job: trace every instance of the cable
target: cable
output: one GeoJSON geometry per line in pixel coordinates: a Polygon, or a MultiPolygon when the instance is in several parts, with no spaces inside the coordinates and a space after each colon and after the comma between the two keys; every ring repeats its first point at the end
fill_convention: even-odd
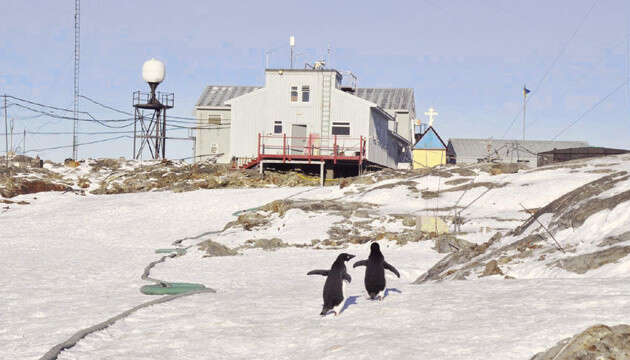
{"type": "Polygon", "coordinates": [[[79,95],[79,97],[83,98],[95,104],[107,109],[127,115],[132,116],[133,116],[133,114],[116,108],[103,104],[86,96],[82,95],[79,95]]]}
{"type": "MultiPolygon", "coordinates": [[[[96,122],[104,126],[111,128],[122,128],[130,126],[134,124],[133,119],[132,118],[128,119],[116,119],[98,120],[94,118],[90,119],[80,118],[76,121],[91,122],[96,122]],[[129,124],[118,126],[113,126],[105,124],[107,122],[129,122],[129,124]]],[[[24,105],[19,104],[15,104],[16,106],[38,113],[54,118],[74,121],[75,119],[73,117],[60,115],[48,112],[42,110],[38,110],[24,105]]]]}
{"type": "MultiPolygon", "coordinates": [[[[525,107],[531,99],[534,94],[536,94],[544,82],[559,59],[565,52],[569,44],[574,38],[581,28],[585,21],[592,11],[599,0],[594,0],[592,5],[590,8],[581,20],[573,33],[565,44],[547,69],[544,75],[529,96],[530,97],[525,99],[525,107]]],[[[507,134],[521,114],[522,114],[523,108],[520,108],[518,112],[513,119],[501,138],[504,139],[507,134]]]]}
{"type": "Polygon", "coordinates": [[[603,98],[592,106],[575,120],[571,122],[568,126],[563,129],[550,140],[554,140],[557,138],[563,133],[574,125],[587,115],[589,113],[615,93],[620,89],[627,85],[627,82],[624,78],[624,81],[612,91],[609,93],[603,98]]]}
{"type": "MultiPolygon", "coordinates": [[[[111,107],[113,106],[106,105],[84,95],[79,96],[95,104],[107,109],[127,115],[132,116],[133,116],[133,114],[117,108],[111,107]]],[[[167,113],[167,122],[169,118],[173,119],[192,120],[189,122],[195,122],[195,124],[198,120],[197,118],[189,117],[178,116],[168,115],[167,113]]],[[[172,122],[178,122],[178,121],[173,120],[172,122]]],[[[183,121],[179,121],[182,123],[184,123],[183,121]]]]}
{"type": "MultiPolygon", "coordinates": [[[[80,146],[93,144],[106,142],[116,140],[123,138],[133,138],[131,137],[126,135],[124,136],[120,136],[109,138],[84,143],[76,144],[76,146],[80,146]]],[[[70,148],[74,146],[75,145],[65,145],[61,146],[46,148],[35,149],[27,150],[26,153],[35,152],[39,152],[43,151],[59,149],[66,148],[70,148]]]]}

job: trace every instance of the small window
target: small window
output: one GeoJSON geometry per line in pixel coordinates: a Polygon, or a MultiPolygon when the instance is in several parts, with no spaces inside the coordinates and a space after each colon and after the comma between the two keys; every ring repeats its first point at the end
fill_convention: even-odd
{"type": "Polygon", "coordinates": [[[211,144],[210,149],[210,154],[218,154],[219,150],[218,144],[214,143],[215,144],[211,144]]]}
{"type": "Polygon", "coordinates": [[[298,88],[297,86],[293,86],[292,85],[290,94],[291,96],[291,102],[297,102],[298,100],[298,88]]]}
{"type": "Polygon", "coordinates": [[[219,125],[221,124],[221,115],[219,114],[209,114],[208,117],[208,124],[212,124],[219,125]]]}
{"type": "Polygon", "coordinates": [[[348,122],[333,122],[332,125],[332,135],[350,135],[350,123],[348,122]]]}
{"type": "Polygon", "coordinates": [[[302,102],[309,102],[310,96],[310,86],[302,86],[302,102]]]}
{"type": "Polygon", "coordinates": [[[281,134],[282,132],[282,121],[274,121],[274,133],[277,134],[281,134]]]}

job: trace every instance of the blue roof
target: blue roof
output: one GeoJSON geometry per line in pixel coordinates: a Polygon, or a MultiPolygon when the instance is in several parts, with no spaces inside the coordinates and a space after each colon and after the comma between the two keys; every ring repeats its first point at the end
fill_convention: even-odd
{"type": "Polygon", "coordinates": [[[429,127],[414,146],[413,149],[434,149],[445,150],[446,146],[439,136],[432,127],[429,127]]]}

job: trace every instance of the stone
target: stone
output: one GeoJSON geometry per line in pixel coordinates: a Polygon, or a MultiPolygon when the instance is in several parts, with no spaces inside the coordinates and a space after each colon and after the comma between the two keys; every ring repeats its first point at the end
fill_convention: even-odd
{"type": "Polygon", "coordinates": [[[496,275],[504,275],[504,274],[499,267],[497,261],[495,260],[490,260],[486,265],[483,274],[481,275],[482,277],[496,275]]]}
{"type": "Polygon", "coordinates": [[[589,327],[583,332],[571,338],[564,339],[548,350],[535,355],[529,360],[571,360],[630,359],[630,326],[626,325],[608,326],[602,324],[589,327]]]}

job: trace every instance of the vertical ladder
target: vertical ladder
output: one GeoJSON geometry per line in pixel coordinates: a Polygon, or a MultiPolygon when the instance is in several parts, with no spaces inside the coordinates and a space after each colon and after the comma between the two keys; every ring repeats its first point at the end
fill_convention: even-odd
{"type": "MultiPolygon", "coordinates": [[[[320,144],[321,148],[327,148],[330,146],[329,141],[331,126],[330,122],[331,118],[330,114],[331,102],[332,72],[324,72],[322,80],[322,99],[321,116],[322,120],[321,125],[320,144]]],[[[327,155],[331,153],[331,150],[328,149],[325,153],[320,155],[327,155]]]]}

